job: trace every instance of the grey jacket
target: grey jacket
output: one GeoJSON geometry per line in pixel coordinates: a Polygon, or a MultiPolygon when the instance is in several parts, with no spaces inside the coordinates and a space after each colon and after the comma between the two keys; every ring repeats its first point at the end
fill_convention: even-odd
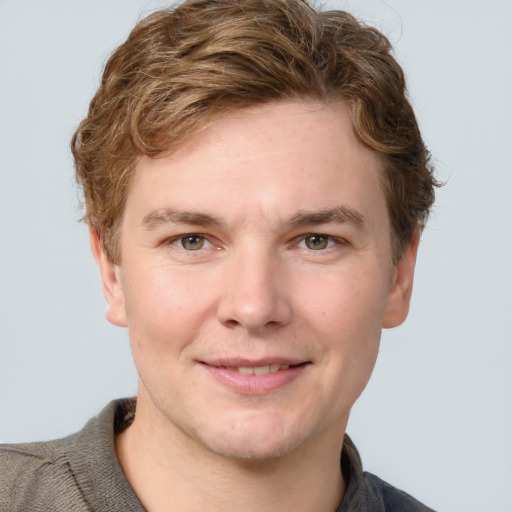
{"type": "MultiPolygon", "coordinates": [[[[133,420],[135,409],[135,400],[124,399],[112,402],[96,417],[90,420],[80,432],[56,441],[11,445],[0,445],[0,512],[7,512],[118,512],[146,512],[125,478],[115,453],[114,442],[115,434],[123,430],[133,420]]],[[[347,484],[345,496],[335,512],[385,512],[433,512],[407,494],[389,485],[374,475],[363,472],[360,457],[350,438],[346,435],[341,459],[341,468],[347,484]]]]}

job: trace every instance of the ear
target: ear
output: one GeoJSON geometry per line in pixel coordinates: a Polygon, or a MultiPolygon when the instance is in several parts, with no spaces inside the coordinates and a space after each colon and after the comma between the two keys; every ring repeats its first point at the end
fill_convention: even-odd
{"type": "Polygon", "coordinates": [[[420,235],[418,230],[412,240],[404,252],[403,256],[395,266],[392,284],[390,291],[383,321],[383,328],[391,328],[401,325],[407,317],[409,308],[413,285],[414,272],[420,235]]]}
{"type": "Polygon", "coordinates": [[[119,279],[120,270],[118,266],[114,264],[106,253],[101,242],[98,231],[92,227],[89,228],[90,236],[90,240],[92,252],[100,271],[102,282],[103,292],[108,305],[106,315],[107,320],[113,324],[122,327],[127,327],[126,315],[124,297],[122,286],[119,279]]]}

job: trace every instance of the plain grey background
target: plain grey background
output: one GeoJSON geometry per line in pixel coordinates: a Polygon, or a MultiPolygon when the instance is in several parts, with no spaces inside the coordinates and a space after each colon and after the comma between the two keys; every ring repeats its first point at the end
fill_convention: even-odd
{"type": "MultiPolygon", "coordinates": [[[[408,77],[409,89],[425,139],[434,156],[440,178],[447,181],[421,243],[411,312],[405,326],[384,333],[380,356],[370,384],[354,408],[348,430],[361,452],[365,469],[402,488],[439,511],[512,511],[512,269],[512,167],[510,153],[512,142],[512,0],[471,1],[467,0],[350,0],[330,3],[353,12],[383,30],[390,38],[408,77]]],[[[51,439],[77,430],[112,398],[135,394],[137,383],[125,331],[107,324],[99,278],[88,245],[87,229],[81,224],[68,143],[74,129],[86,111],[107,56],[124,38],[137,20],[166,2],[135,0],[0,0],[0,441],[8,442],[51,439]]]]}

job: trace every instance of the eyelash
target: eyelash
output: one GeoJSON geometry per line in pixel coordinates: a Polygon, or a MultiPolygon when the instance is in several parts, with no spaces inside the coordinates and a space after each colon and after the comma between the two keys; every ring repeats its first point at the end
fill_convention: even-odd
{"type": "MultiPolygon", "coordinates": [[[[309,233],[296,238],[294,239],[298,242],[292,244],[291,247],[296,247],[300,249],[304,249],[315,252],[321,252],[337,245],[346,245],[348,242],[342,238],[332,236],[321,233],[309,233]],[[315,238],[319,239],[318,247],[314,248],[308,245],[307,241],[315,238]],[[326,244],[323,248],[321,245],[324,240],[326,244]],[[304,243],[305,247],[300,245],[304,243]]],[[[167,240],[163,243],[166,245],[172,245],[187,252],[194,252],[199,251],[204,248],[204,243],[209,243],[210,245],[214,245],[211,241],[208,236],[198,233],[188,233],[186,234],[180,235],[167,240]],[[201,244],[197,249],[186,248],[184,245],[187,239],[191,239],[194,238],[198,239],[201,244]]]]}
{"type": "Polygon", "coordinates": [[[347,241],[341,238],[321,233],[307,233],[309,234],[303,235],[299,238],[299,243],[295,245],[300,248],[308,249],[308,250],[316,252],[320,252],[333,247],[337,245],[346,245],[347,241]],[[313,248],[307,245],[307,240],[312,238],[322,239],[322,241],[326,241],[327,246],[313,248]],[[303,241],[306,247],[300,247],[300,245],[303,241]]]}
{"type": "Polygon", "coordinates": [[[207,236],[199,233],[188,233],[186,234],[180,235],[167,240],[163,243],[166,245],[172,245],[177,247],[187,252],[194,252],[199,251],[202,249],[205,242],[213,245],[207,236]],[[196,249],[188,249],[183,245],[185,240],[195,238],[199,239],[202,243],[200,247],[196,249]]]}

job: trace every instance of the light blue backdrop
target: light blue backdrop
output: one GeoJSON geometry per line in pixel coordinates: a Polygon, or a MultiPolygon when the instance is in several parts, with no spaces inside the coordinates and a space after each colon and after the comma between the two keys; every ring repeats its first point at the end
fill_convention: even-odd
{"type": "MultiPolygon", "coordinates": [[[[351,11],[382,29],[390,37],[409,78],[409,88],[426,140],[434,155],[441,179],[447,180],[422,241],[412,310],[405,326],[384,334],[380,358],[369,386],[354,409],[348,430],[360,449],[366,469],[403,488],[440,511],[512,511],[512,227],[511,191],[512,187],[512,0],[467,1],[354,0],[331,3],[351,11]]],[[[134,0],[90,0],[81,3],[64,0],[0,0],[0,440],[7,442],[54,438],[77,430],[111,398],[135,394],[136,380],[125,332],[106,323],[99,279],[89,250],[86,228],[75,221],[80,217],[68,144],[72,131],[86,111],[108,53],[121,42],[137,19],[165,2],[134,0]]]]}

